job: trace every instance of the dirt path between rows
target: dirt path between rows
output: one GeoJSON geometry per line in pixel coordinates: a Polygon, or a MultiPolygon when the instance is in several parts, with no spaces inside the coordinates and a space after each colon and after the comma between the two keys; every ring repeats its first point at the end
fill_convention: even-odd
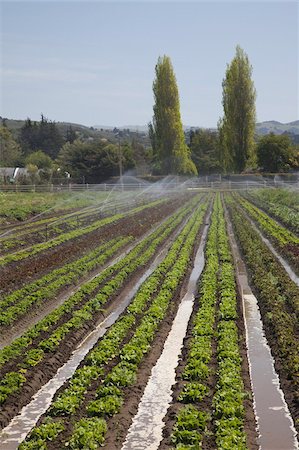
{"type": "MultiPolygon", "coordinates": [[[[129,293],[134,287],[137,282],[155,261],[155,267],[158,263],[160,259],[156,259],[157,254],[164,254],[162,249],[167,249],[175,239],[177,234],[183,225],[181,224],[164,243],[159,246],[151,260],[145,266],[141,267],[129,278],[125,284],[109,301],[105,306],[105,311],[99,312],[95,314],[92,320],[87,323],[82,329],[72,332],[67,340],[62,342],[57,351],[49,355],[48,359],[37,365],[31,372],[25,384],[22,388],[22,394],[17,394],[10,396],[4,404],[0,413],[0,428],[5,427],[9,422],[20,410],[24,406],[29,403],[32,397],[38,390],[42,386],[51,379],[56,372],[70,357],[73,351],[92,329],[96,327],[98,323],[104,320],[117,306],[123,297],[129,293]]],[[[13,365],[16,367],[22,358],[16,358],[13,365]]]]}
{"type": "Polygon", "coordinates": [[[141,363],[137,376],[137,380],[135,384],[129,387],[124,390],[124,404],[120,412],[107,421],[108,429],[104,447],[110,450],[120,450],[126,438],[128,431],[133,419],[137,412],[140,401],[143,394],[152,370],[159,358],[163,350],[165,342],[172,327],[174,318],[176,317],[177,311],[182,299],[186,292],[189,278],[193,267],[195,257],[202,235],[202,231],[211,208],[209,207],[199,231],[193,251],[192,258],[189,264],[188,270],[183,282],[177,290],[172,301],[167,315],[162,322],[152,344],[149,352],[141,363]]]}
{"type": "Polygon", "coordinates": [[[128,217],[123,218],[114,223],[109,224],[83,236],[78,237],[46,251],[25,259],[21,261],[8,264],[0,269],[0,295],[19,288],[26,283],[29,283],[46,274],[51,270],[56,269],[75,260],[89,251],[97,247],[99,244],[118,236],[125,236],[130,235],[139,238],[148,230],[158,222],[173,212],[191,198],[191,195],[185,195],[176,199],[169,200],[169,202],[146,209],[128,217]]]}
{"type": "MultiPolygon", "coordinates": [[[[282,363],[277,341],[277,336],[273,327],[274,326],[269,326],[269,322],[265,320],[267,315],[269,312],[263,303],[259,301],[259,291],[255,288],[254,283],[253,275],[245,263],[245,258],[237,238],[236,240],[248,278],[249,284],[253,294],[257,299],[258,305],[262,320],[264,332],[274,360],[274,366],[276,371],[279,376],[280,383],[284,396],[284,397],[294,421],[294,425],[298,434],[299,430],[299,401],[298,386],[291,380],[282,363]]],[[[261,233],[255,224],[249,217],[248,219],[253,228],[262,236],[261,233]]],[[[228,217],[232,225],[231,212],[228,207],[227,209],[228,217]]],[[[294,314],[287,305],[286,310],[288,314],[294,314]]],[[[273,257],[277,259],[274,253],[271,252],[273,257]]],[[[268,247],[270,252],[271,248],[268,247]]]]}
{"type": "Polygon", "coordinates": [[[20,317],[12,326],[4,326],[0,327],[1,332],[0,339],[0,349],[10,344],[15,339],[19,337],[28,329],[37,323],[56,308],[62,304],[72,295],[80,289],[83,284],[91,280],[97,276],[106,268],[115,264],[133,248],[155,230],[159,226],[171,216],[171,214],[164,218],[161,222],[157,223],[148,230],[142,236],[135,239],[133,243],[130,243],[121,249],[115,254],[104,264],[82,277],[74,284],[65,288],[60,289],[54,298],[47,299],[41,304],[32,307],[25,316],[20,317]]]}
{"type": "MultiPolygon", "coordinates": [[[[242,359],[242,377],[244,384],[245,391],[251,394],[244,400],[245,413],[244,428],[247,438],[247,445],[250,450],[258,450],[257,440],[256,423],[251,392],[251,383],[247,355],[246,338],[243,319],[242,304],[242,300],[238,292],[238,314],[237,325],[239,333],[239,345],[240,355],[242,359]]],[[[178,402],[178,397],[181,392],[184,385],[182,375],[187,361],[189,348],[192,337],[192,332],[194,320],[199,308],[200,296],[198,293],[195,301],[193,311],[189,322],[185,339],[183,345],[182,354],[176,372],[176,383],[173,388],[173,401],[164,420],[165,424],[163,432],[163,439],[158,450],[165,450],[172,447],[171,436],[176,420],[176,416],[178,412],[182,407],[182,403],[178,402]]],[[[209,366],[212,369],[207,382],[209,389],[209,395],[201,401],[201,411],[212,411],[212,400],[215,392],[217,367],[216,350],[216,342],[213,338],[212,345],[212,357],[209,366]]],[[[215,450],[216,446],[213,432],[211,435],[207,434],[204,439],[202,445],[204,450],[215,450]]]]}

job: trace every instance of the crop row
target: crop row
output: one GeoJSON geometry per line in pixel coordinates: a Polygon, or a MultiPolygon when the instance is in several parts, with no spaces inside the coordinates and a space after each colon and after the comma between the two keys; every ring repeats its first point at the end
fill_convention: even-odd
{"type": "Polygon", "coordinates": [[[49,211],[57,213],[62,211],[66,212],[75,209],[84,208],[86,207],[102,201],[109,195],[109,197],[115,193],[111,192],[107,192],[85,191],[84,193],[66,192],[45,193],[33,192],[1,192],[0,201],[0,224],[12,220],[23,222],[27,219],[38,214],[47,214],[49,211]]]}
{"type": "Polygon", "coordinates": [[[255,245],[251,247],[250,257],[253,261],[254,254],[256,261],[255,271],[260,266],[266,269],[269,267],[275,277],[270,284],[269,287],[273,285],[278,287],[281,292],[281,296],[284,293],[283,298],[279,297],[281,304],[285,304],[287,310],[297,317],[297,321],[299,318],[299,301],[298,294],[299,290],[295,283],[291,281],[287,273],[268,247],[262,240],[258,233],[252,226],[244,213],[238,206],[233,197],[227,195],[226,200],[232,211],[233,223],[239,223],[240,220],[245,220],[244,225],[246,224],[246,228],[251,231],[247,240],[253,244],[253,239],[255,239],[254,243],[255,245]],[[256,251],[260,252],[255,255],[256,251]]]}
{"type": "MultiPolygon", "coordinates": [[[[2,403],[11,394],[19,389],[21,384],[25,383],[24,374],[29,374],[32,369],[40,363],[53,352],[74,332],[84,328],[88,322],[92,320],[95,313],[101,310],[104,304],[113,297],[136,269],[145,264],[151,259],[159,245],[166,239],[185,216],[186,210],[182,209],[175,219],[171,218],[162,225],[133,249],[121,260],[113,266],[106,269],[98,276],[84,285],[62,305],[42,320],[9,346],[0,351],[0,364],[6,365],[6,374],[0,383],[0,393],[2,403]],[[14,366],[12,359],[18,357],[22,361],[18,363],[21,368],[18,372],[9,369],[14,366]]],[[[207,205],[200,205],[200,210],[204,210],[207,205]]]]}
{"type": "MultiPolygon", "coordinates": [[[[43,243],[39,243],[29,248],[21,250],[15,253],[4,256],[0,258],[0,267],[12,262],[16,262],[32,256],[49,249],[55,247],[72,239],[83,236],[96,230],[104,226],[115,222],[128,215],[129,214],[116,214],[110,217],[95,221],[94,223],[86,227],[77,229],[63,234],[55,238],[43,243]]],[[[149,208],[159,205],[166,200],[161,199],[150,203],[146,205],[140,206],[130,211],[129,216],[137,213],[149,208]]]]}
{"type": "MultiPolygon", "coordinates": [[[[253,203],[258,207],[264,210],[297,234],[299,234],[299,211],[292,208],[285,204],[281,203],[275,201],[275,196],[268,195],[265,199],[264,196],[260,196],[260,191],[250,191],[247,193],[242,193],[242,195],[253,203]]],[[[273,190],[270,191],[273,193],[273,190]]]]}
{"type": "Polygon", "coordinates": [[[254,221],[256,221],[259,227],[269,238],[278,249],[280,253],[286,257],[299,274],[299,237],[279,224],[267,214],[245,199],[235,193],[235,197],[239,203],[254,221]]]}
{"type": "Polygon", "coordinates": [[[53,217],[34,222],[19,230],[14,231],[12,235],[8,233],[7,237],[4,236],[0,241],[0,252],[16,251],[17,248],[26,245],[27,247],[31,244],[36,244],[41,241],[49,240],[60,234],[65,233],[77,228],[83,228],[95,221],[103,218],[107,216],[116,214],[116,209],[120,213],[141,205],[141,199],[131,202],[131,204],[126,204],[128,197],[122,196],[122,203],[110,202],[105,202],[99,206],[93,206],[74,213],[69,213],[61,217],[53,217]]]}
{"type": "Polygon", "coordinates": [[[281,188],[264,188],[262,189],[256,189],[252,191],[254,196],[262,201],[270,202],[272,204],[276,204],[285,205],[289,208],[295,211],[299,211],[299,194],[297,189],[281,188]]]}
{"type": "Polygon", "coordinates": [[[237,318],[237,299],[233,265],[226,232],[223,210],[219,196],[217,196],[206,247],[206,261],[200,284],[198,309],[192,322],[192,337],[188,346],[186,361],[181,377],[183,386],[178,396],[178,401],[185,406],[179,407],[171,437],[172,444],[178,449],[192,448],[201,449],[204,437],[212,439],[218,449],[237,450],[246,449],[246,435],[244,431],[244,421],[245,413],[243,404],[245,393],[241,373],[242,360],[240,355],[238,330],[235,322],[237,318]],[[215,374],[211,365],[214,357],[217,369],[215,374]],[[212,349],[216,347],[215,355],[212,349]]]}
{"type": "MultiPolygon", "coordinates": [[[[187,270],[196,237],[204,215],[204,208],[198,208],[196,212],[186,225],[170,249],[166,257],[153,273],[142,285],[125,314],[111,327],[104,337],[90,352],[65,388],[58,395],[39,426],[33,429],[26,441],[20,445],[20,449],[28,449],[41,448],[64,431],[64,435],[59,440],[68,441],[65,445],[72,449],[78,448],[95,449],[103,444],[107,427],[106,419],[118,412],[123,404],[125,388],[135,383],[139,365],[149,350],[154,339],[157,329],[166,315],[171,301],[183,280],[187,270]]],[[[54,445],[60,445],[54,441],[54,445]]]]}
{"type": "Polygon", "coordinates": [[[76,282],[82,276],[101,266],[119,250],[131,241],[133,237],[118,237],[98,247],[87,255],[72,263],[66,265],[59,269],[54,270],[50,274],[43,277],[36,282],[26,286],[23,288],[12,293],[0,301],[0,325],[10,325],[27,313],[30,308],[40,306],[43,302],[48,301],[56,297],[60,290],[76,282]]]}
{"type": "Polygon", "coordinates": [[[226,201],[229,207],[232,222],[234,227],[234,231],[240,245],[244,259],[251,275],[252,284],[257,294],[258,301],[271,350],[277,362],[277,367],[281,380],[288,380],[287,384],[292,392],[291,410],[297,409],[296,404],[299,398],[299,382],[298,378],[299,368],[299,357],[298,353],[299,343],[299,288],[289,277],[282,266],[263,242],[246,217],[236,206],[230,197],[226,196],[226,201]]]}
{"type": "MultiPolygon", "coordinates": [[[[35,282],[28,285],[21,289],[16,291],[9,295],[0,302],[0,325],[10,325],[21,316],[25,314],[33,305],[38,307],[43,301],[48,301],[57,295],[61,288],[72,284],[85,274],[90,272],[100,266],[118,251],[122,247],[128,243],[133,238],[127,237],[122,237],[113,240],[100,246],[75,262],[67,264],[61,268],[55,270],[35,282]]],[[[197,197],[190,204],[182,208],[173,216],[169,219],[170,223],[178,216],[182,218],[184,214],[188,214],[192,210],[193,204],[197,201],[197,197]]]]}

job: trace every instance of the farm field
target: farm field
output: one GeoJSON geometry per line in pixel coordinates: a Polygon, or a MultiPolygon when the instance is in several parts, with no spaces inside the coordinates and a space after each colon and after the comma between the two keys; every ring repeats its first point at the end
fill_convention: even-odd
{"type": "Polygon", "coordinates": [[[0,450],[79,449],[206,449],[272,449],[289,450],[298,448],[299,408],[299,193],[278,188],[237,191],[166,190],[159,192],[103,192],[92,195],[65,194],[2,194],[0,208],[0,450]],[[260,348],[269,348],[269,353],[261,359],[254,359],[260,348]],[[175,331],[174,349],[165,356],[169,341],[175,331]],[[160,376],[155,371],[164,358],[165,369],[160,376]],[[154,386],[151,397],[145,397],[152,382],[154,386]],[[269,374],[263,367],[267,362],[272,368],[269,374]],[[169,393],[166,401],[158,387],[169,393]],[[256,322],[262,330],[259,337],[256,322]],[[18,205],[23,212],[17,215],[18,205]]]}
{"type": "Polygon", "coordinates": [[[109,193],[93,192],[87,195],[84,192],[84,195],[64,192],[46,193],[37,193],[29,192],[25,193],[21,192],[17,193],[13,192],[8,193],[2,192],[0,194],[0,224],[3,226],[13,223],[17,224],[34,217],[39,214],[47,214],[47,216],[54,214],[63,214],[67,211],[79,209],[97,204],[106,199],[109,193]]]}

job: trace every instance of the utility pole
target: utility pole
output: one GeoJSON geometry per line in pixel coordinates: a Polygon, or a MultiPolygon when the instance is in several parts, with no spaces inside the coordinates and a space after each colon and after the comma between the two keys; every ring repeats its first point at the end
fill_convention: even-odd
{"type": "Polygon", "coordinates": [[[122,152],[120,142],[120,137],[118,134],[118,152],[119,170],[119,174],[121,186],[121,190],[123,191],[123,182],[122,175],[123,171],[122,160],[122,152]]]}

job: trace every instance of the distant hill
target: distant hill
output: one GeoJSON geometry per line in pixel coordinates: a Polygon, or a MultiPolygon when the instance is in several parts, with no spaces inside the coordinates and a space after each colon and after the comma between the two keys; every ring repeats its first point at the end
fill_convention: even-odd
{"type": "MultiPolygon", "coordinates": [[[[262,135],[268,134],[272,132],[276,134],[281,134],[285,132],[297,135],[299,134],[299,120],[288,123],[283,123],[273,120],[269,121],[258,123],[257,122],[256,129],[257,134],[262,135]]],[[[142,133],[148,133],[148,125],[125,125],[116,127],[121,130],[128,130],[137,132],[142,133]]],[[[112,126],[95,125],[93,128],[100,130],[112,130],[115,128],[112,126]]],[[[184,125],[184,130],[187,131],[191,129],[196,129],[201,127],[196,126],[184,125]]],[[[217,128],[208,128],[211,130],[217,130],[217,128]]]]}
{"type": "MultiPolygon", "coordinates": [[[[69,128],[72,127],[73,131],[75,131],[78,138],[89,139],[99,139],[103,138],[115,143],[119,141],[124,142],[130,142],[133,138],[147,147],[150,145],[149,139],[147,133],[147,126],[143,127],[133,126],[120,127],[108,126],[98,126],[90,127],[76,123],[66,122],[54,122],[64,138],[65,137],[69,128]]],[[[20,120],[4,118],[0,117],[0,125],[4,122],[11,131],[15,139],[17,139],[21,128],[22,128],[26,120],[20,120]]]]}
{"type": "Polygon", "coordinates": [[[289,123],[281,123],[277,121],[271,120],[273,121],[267,121],[259,123],[257,123],[256,128],[256,130],[257,134],[262,135],[269,134],[271,131],[275,134],[282,134],[286,132],[292,134],[299,135],[299,120],[294,121],[289,123]]]}
{"type": "Polygon", "coordinates": [[[92,127],[98,130],[112,130],[116,128],[120,130],[129,130],[134,132],[143,133],[147,133],[148,131],[148,126],[146,125],[127,125],[121,126],[99,125],[95,125],[92,127]]]}
{"type": "MultiPolygon", "coordinates": [[[[110,125],[95,125],[90,127],[75,123],[61,122],[55,122],[63,135],[65,135],[67,130],[70,126],[80,135],[86,138],[90,137],[94,138],[99,137],[103,137],[113,141],[120,135],[121,139],[132,137],[131,134],[140,134],[140,138],[144,139],[147,142],[148,125],[130,125],[118,126],[118,127],[110,125]],[[120,129],[122,132],[118,133],[120,129]]],[[[256,128],[257,135],[264,135],[272,132],[276,134],[281,134],[286,132],[295,135],[299,135],[299,120],[287,123],[283,123],[273,120],[272,121],[268,121],[257,123],[256,128]]],[[[6,124],[16,137],[21,127],[24,125],[24,120],[5,119],[6,124]]],[[[199,128],[194,126],[186,125],[185,124],[184,129],[186,131],[199,128]]],[[[216,130],[216,128],[208,128],[211,130],[216,130]]],[[[0,116],[0,124],[2,118],[0,116]]]]}
{"type": "MultiPolygon", "coordinates": [[[[65,135],[70,126],[72,127],[74,131],[78,132],[86,137],[94,137],[98,134],[97,130],[93,129],[93,127],[88,127],[80,124],[65,122],[55,122],[59,130],[62,134],[63,135],[65,135]]],[[[19,120],[4,118],[0,117],[0,123],[4,120],[7,127],[11,130],[14,135],[16,135],[23,126],[25,122],[25,120],[19,120]]]]}

